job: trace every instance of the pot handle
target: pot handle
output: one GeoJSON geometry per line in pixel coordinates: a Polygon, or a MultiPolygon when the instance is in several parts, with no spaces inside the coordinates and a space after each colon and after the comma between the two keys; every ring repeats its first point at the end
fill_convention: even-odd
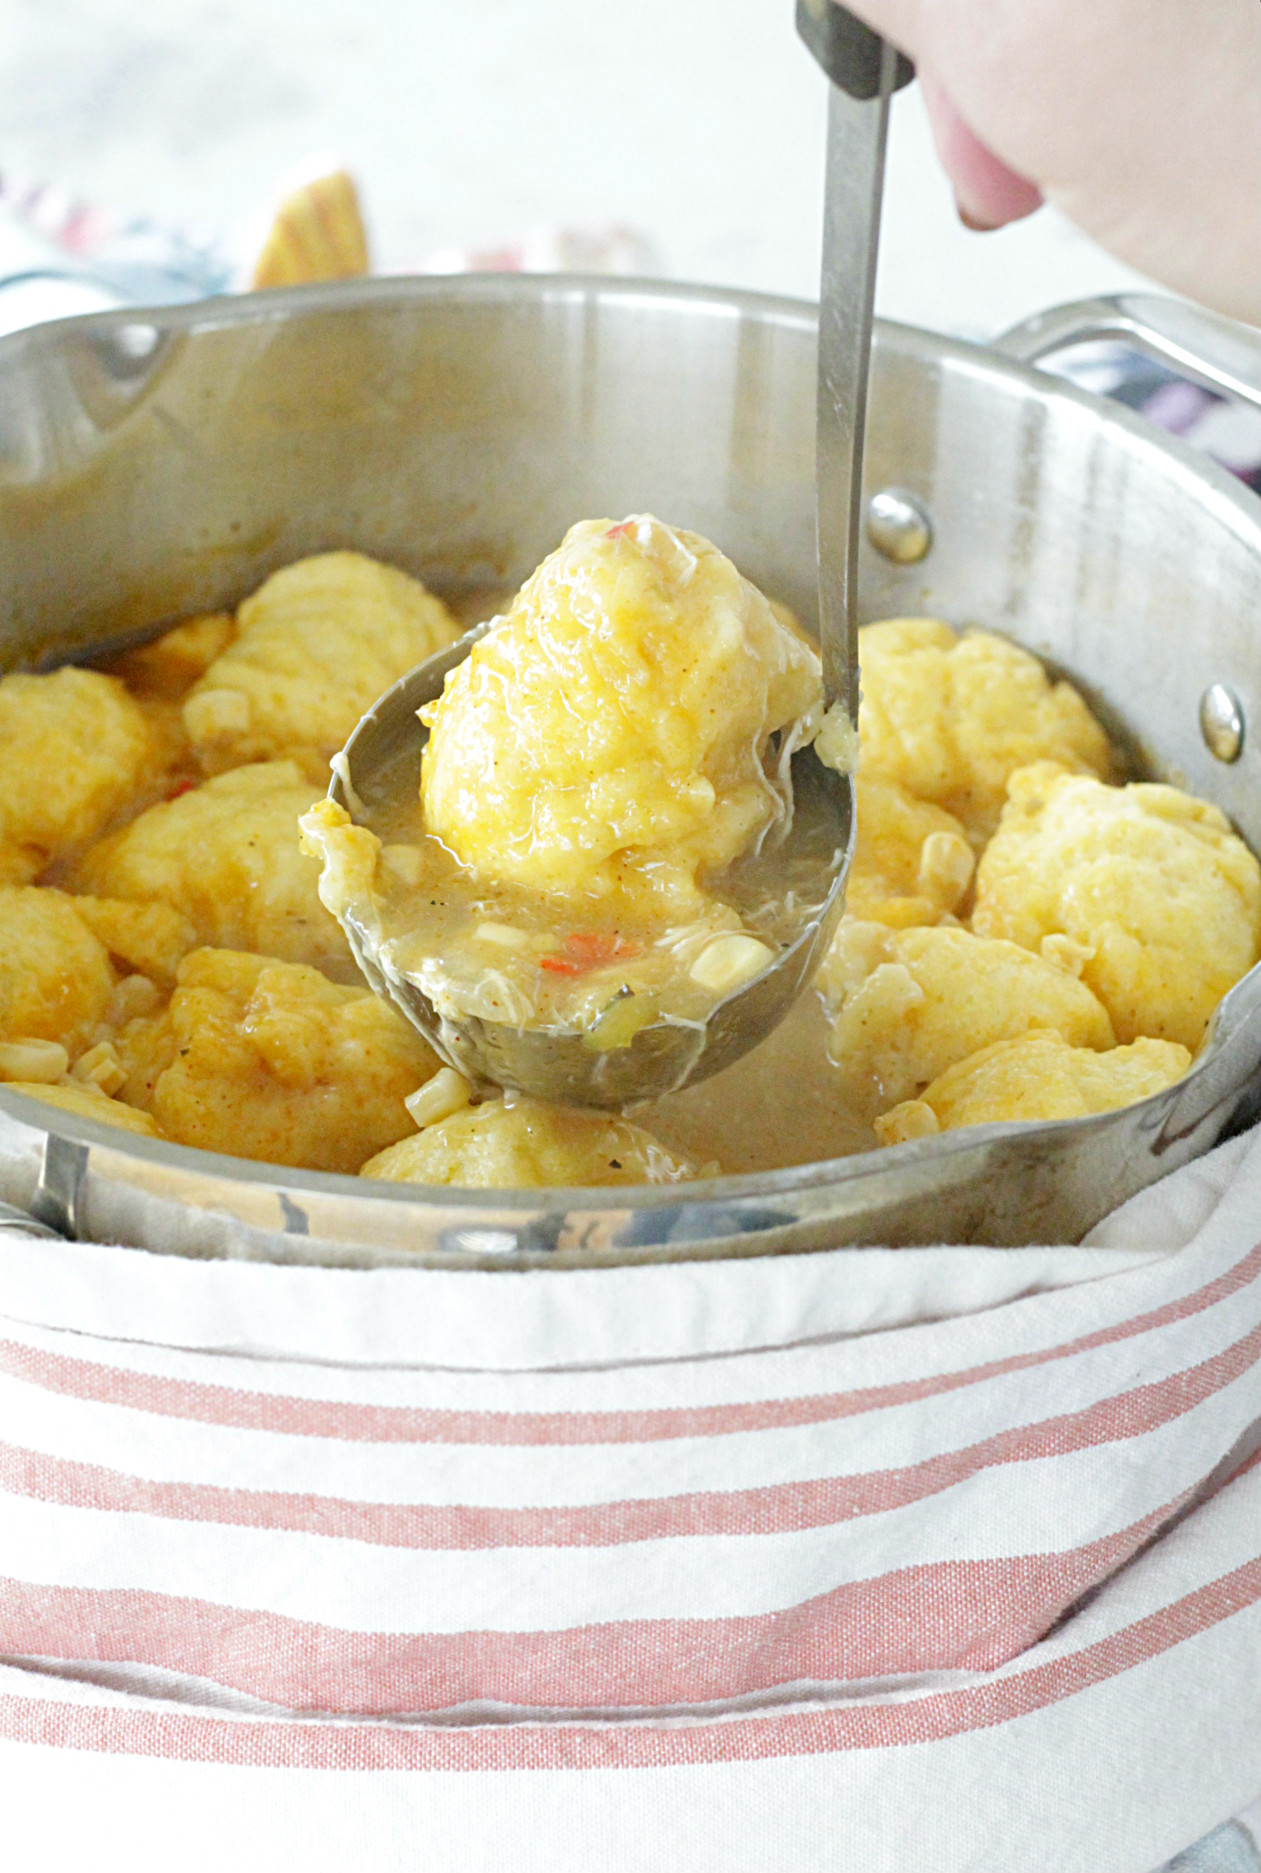
{"type": "Polygon", "coordinates": [[[5,1202],[0,1202],[0,1234],[13,1233],[53,1240],[59,1239],[59,1232],[43,1224],[27,1211],[5,1202]]]}
{"type": "Polygon", "coordinates": [[[42,1238],[79,1240],[82,1215],[81,1197],[89,1158],[89,1147],[51,1132],[45,1135],[37,1184],[26,1209],[0,1200],[0,1235],[17,1232],[42,1238]]]}
{"type": "Polygon", "coordinates": [[[1187,301],[1150,294],[1126,293],[1083,300],[1052,308],[1014,326],[993,341],[994,350],[1020,363],[1033,364],[1052,354],[1082,343],[1104,340],[1121,341],[1167,365],[1187,379],[1261,409],[1261,330],[1220,316],[1187,301]]]}

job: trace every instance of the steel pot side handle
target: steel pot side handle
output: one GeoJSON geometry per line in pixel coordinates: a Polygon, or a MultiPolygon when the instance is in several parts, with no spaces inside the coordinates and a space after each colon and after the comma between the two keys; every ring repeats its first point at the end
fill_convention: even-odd
{"type": "Polygon", "coordinates": [[[91,1152],[88,1146],[50,1131],[45,1135],[40,1157],[38,1179],[25,1208],[0,1200],[0,1236],[13,1233],[47,1239],[81,1240],[81,1200],[91,1152]]]}
{"type": "MultiPolygon", "coordinates": [[[[859,101],[874,100],[881,94],[881,65],[884,45],[880,36],[833,0],[796,0],[796,22],[798,33],[831,82],[859,101]]],[[[895,92],[911,82],[915,74],[913,63],[899,51],[892,88],[895,92]]]]}
{"type": "Polygon", "coordinates": [[[61,1232],[44,1225],[28,1212],[19,1207],[0,1201],[0,1235],[13,1234],[50,1240],[61,1239],[61,1232]]]}
{"type": "Polygon", "coordinates": [[[1168,366],[1193,382],[1261,409],[1261,331],[1180,299],[1145,293],[1124,293],[1076,301],[1050,309],[1019,323],[992,341],[993,350],[1015,361],[1031,365],[1071,347],[1104,339],[1124,343],[1168,366]]]}

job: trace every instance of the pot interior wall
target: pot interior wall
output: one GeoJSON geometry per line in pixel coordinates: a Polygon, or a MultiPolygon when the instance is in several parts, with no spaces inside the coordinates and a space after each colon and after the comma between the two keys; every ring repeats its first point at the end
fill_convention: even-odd
{"type": "MultiPolygon", "coordinates": [[[[577,517],[649,510],[713,536],[759,584],[813,615],[813,322],[807,308],[718,294],[492,279],[308,290],[130,319],[120,316],[35,329],[0,345],[0,655],[5,665],[54,661],[198,609],[231,604],[270,570],[305,552],[349,544],[402,564],[441,589],[517,583],[577,517]]],[[[1155,767],[1213,795],[1261,845],[1257,746],[1228,770],[1207,756],[1198,728],[1198,697],[1210,681],[1229,679],[1249,717],[1261,678],[1250,633],[1261,612],[1261,540],[1206,467],[1195,468],[1135,419],[970,348],[887,325],[877,341],[867,484],[909,486],[928,502],[936,541],[922,565],[898,568],[869,549],[863,573],[866,615],[925,610],[1003,630],[1074,673],[1141,742],[1155,767]]]]}

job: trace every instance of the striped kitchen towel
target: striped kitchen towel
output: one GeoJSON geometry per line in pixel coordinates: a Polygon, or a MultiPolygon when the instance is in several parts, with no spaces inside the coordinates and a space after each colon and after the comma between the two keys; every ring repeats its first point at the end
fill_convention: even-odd
{"type": "Polygon", "coordinates": [[[717,1873],[1150,1873],[1261,1794],[1261,1134],[1250,1133],[1135,1198],[1079,1248],[872,1250],[593,1271],[362,1271],[213,1260],[0,1233],[0,1823],[5,1867],[321,1873],[425,1868],[717,1873]]]}

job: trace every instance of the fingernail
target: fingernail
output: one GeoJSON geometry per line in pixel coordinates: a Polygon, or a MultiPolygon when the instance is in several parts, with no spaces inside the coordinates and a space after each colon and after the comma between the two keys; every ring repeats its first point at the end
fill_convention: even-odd
{"type": "Polygon", "coordinates": [[[970,231],[979,232],[995,232],[1004,224],[997,222],[978,218],[956,200],[956,209],[959,221],[970,231]]]}

